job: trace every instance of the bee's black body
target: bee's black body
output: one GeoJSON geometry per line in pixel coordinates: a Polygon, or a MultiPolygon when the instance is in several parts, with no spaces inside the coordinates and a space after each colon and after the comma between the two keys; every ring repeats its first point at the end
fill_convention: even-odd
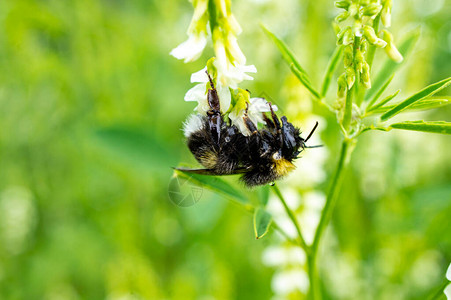
{"type": "Polygon", "coordinates": [[[284,176],[294,168],[293,161],[306,146],[305,142],[311,136],[304,140],[300,135],[300,130],[287,121],[285,116],[281,117],[282,124],[271,108],[271,119],[263,114],[266,126],[258,130],[256,126],[245,114],[244,121],[251,134],[247,136],[242,134],[235,126],[228,124],[224,121],[220,112],[219,99],[213,84],[210,78],[211,89],[208,90],[208,101],[210,108],[206,116],[201,117],[201,126],[187,137],[188,147],[195,157],[206,169],[196,170],[183,170],[202,174],[217,175],[242,174],[241,180],[249,187],[270,183],[284,176]]]}

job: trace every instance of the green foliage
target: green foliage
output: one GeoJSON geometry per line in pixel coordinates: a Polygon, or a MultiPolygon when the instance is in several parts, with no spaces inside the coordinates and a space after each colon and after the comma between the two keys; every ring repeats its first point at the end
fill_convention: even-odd
{"type": "Polygon", "coordinates": [[[422,90],[406,99],[400,103],[390,110],[385,113],[381,116],[381,121],[385,121],[394,116],[398,114],[413,104],[428,97],[433,95],[450,84],[451,82],[451,77],[431,85],[430,85],[422,90]]]}
{"type": "Polygon", "coordinates": [[[451,134],[451,122],[439,121],[404,121],[406,122],[395,123],[390,125],[389,128],[408,130],[427,132],[434,133],[451,134]]]}
{"type": "Polygon", "coordinates": [[[266,211],[262,208],[258,207],[254,212],[253,222],[254,226],[254,231],[256,239],[260,239],[266,235],[269,229],[272,219],[271,215],[266,211]]]}
{"type": "Polygon", "coordinates": [[[240,204],[244,205],[246,208],[250,209],[251,207],[249,199],[241,192],[225,181],[215,176],[208,176],[196,174],[191,173],[178,170],[174,170],[177,176],[181,176],[191,181],[195,182],[201,186],[209,189],[213,191],[218,192],[224,195],[225,197],[235,201],[240,204]]]}

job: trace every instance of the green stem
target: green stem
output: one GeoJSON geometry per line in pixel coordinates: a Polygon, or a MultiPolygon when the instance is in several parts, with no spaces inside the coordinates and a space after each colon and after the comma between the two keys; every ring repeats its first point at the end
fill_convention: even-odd
{"type": "Polygon", "coordinates": [[[300,240],[300,244],[307,254],[311,251],[308,250],[310,250],[304,239],[298,222],[294,214],[290,208],[288,206],[283,196],[278,188],[276,184],[275,183],[272,187],[275,193],[281,201],[288,215],[296,228],[300,240]]]}
{"type": "Polygon", "coordinates": [[[312,288],[311,294],[314,299],[318,299],[318,285],[316,273],[316,259],[321,238],[331,218],[337,199],[337,195],[342,177],[343,171],[347,165],[351,153],[355,145],[355,140],[346,138],[343,142],[337,166],[328,192],[325,206],[323,210],[319,224],[315,234],[313,243],[310,250],[311,250],[309,258],[309,268],[310,284],[312,288]]]}

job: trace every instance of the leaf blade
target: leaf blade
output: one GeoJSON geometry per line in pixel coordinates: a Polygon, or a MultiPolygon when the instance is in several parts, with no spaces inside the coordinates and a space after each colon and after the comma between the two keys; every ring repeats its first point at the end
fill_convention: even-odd
{"type": "MultiPolygon", "coordinates": [[[[405,112],[410,111],[421,111],[438,108],[441,107],[451,104],[451,100],[447,99],[445,98],[447,97],[442,97],[438,98],[429,98],[421,100],[413,104],[409,107],[405,109],[405,112]]],[[[384,106],[375,106],[371,108],[368,112],[368,113],[373,114],[381,114],[395,107],[396,105],[395,103],[394,105],[384,106]]]]}
{"type": "Polygon", "coordinates": [[[421,121],[408,121],[391,124],[389,127],[394,129],[398,129],[416,131],[445,134],[451,134],[451,122],[441,121],[425,121],[419,120],[421,121]]]}
{"type": "Polygon", "coordinates": [[[328,63],[328,65],[324,77],[321,89],[321,97],[325,97],[327,92],[330,85],[331,79],[336,68],[343,50],[343,47],[339,46],[337,47],[336,47],[328,63]]]}
{"type": "Polygon", "coordinates": [[[302,68],[302,67],[292,51],[290,50],[286,44],[273,33],[263,25],[261,23],[261,26],[265,33],[271,38],[278,48],[282,55],[283,59],[287,62],[289,66],[293,63],[297,69],[306,76],[309,81],[308,76],[308,75],[304,68],[302,68]]]}
{"type": "Polygon", "coordinates": [[[308,89],[315,98],[320,99],[321,97],[319,93],[313,88],[308,80],[303,73],[298,70],[292,63],[290,67],[293,73],[299,80],[304,86],[304,87],[308,89]]]}
{"type": "Polygon", "coordinates": [[[245,206],[249,208],[252,206],[248,198],[244,196],[244,194],[236,189],[231,185],[225,181],[215,176],[209,176],[185,172],[182,170],[175,170],[174,172],[179,176],[181,176],[197,184],[205,187],[213,191],[218,192],[222,194],[227,197],[229,197],[236,202],[245,206]]]}
{"type": "Polygon", "coordinates": [[[428,86],[408,98],[397,105],[392,109],[388,111],[381,116],[381,121],[385,121],[394,116],[413,104],[418,101],[426,98],[433,95],[450,84],[451,82],[451,77],[450,77],[443,80],[428,86]]]}
{"type": "Polygon", "coordinates": [[[266,235],[268,231],[272,221],[272,217],[267,211],[260,207],[258,207],[254,212],[253,220],[254,230],[255,235],[256,239],[260,239],[266,235]]]}

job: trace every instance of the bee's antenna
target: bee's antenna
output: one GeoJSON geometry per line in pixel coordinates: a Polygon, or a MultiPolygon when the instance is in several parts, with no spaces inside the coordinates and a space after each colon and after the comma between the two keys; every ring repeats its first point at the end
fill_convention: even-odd
{"type": "Polygon", "coordinates": [[[205,71],[209,79],[210,84],[212,89],[215,89],[213,81],[210,75],[207,70],[205,71]]]}
{"type": "MultiPolygon", "coordinates": [[[[310,138],[313,134],[317,128],[319,123],[317,121],[315,125],[307,137],[304,141],[306,143],[310,138]]],[[[316,146],[312,146],[310,147],[305,147],[308,148],[312,148],[316,146]]]]}

